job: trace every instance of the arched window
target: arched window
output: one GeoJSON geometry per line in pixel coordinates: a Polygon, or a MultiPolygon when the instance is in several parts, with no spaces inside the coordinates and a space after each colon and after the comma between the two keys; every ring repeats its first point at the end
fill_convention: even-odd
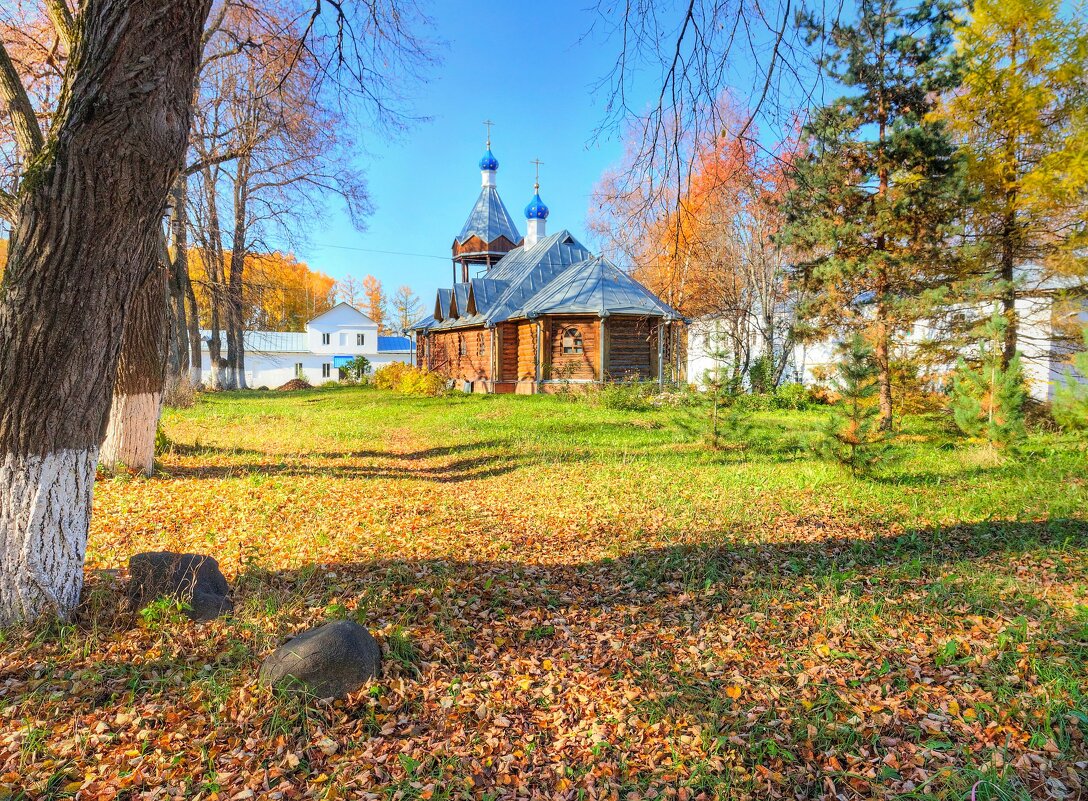
{"type": "Polygon", "coordinates": [[[467,344],[466,339],[464,335],[458,335],[458,350],[459,356],[467,356],[467,344]]]}
{"type": "Polygon", "coordinates": [[[569,355],[584,354],[584,349],[583,338],[579,329],[571,327],[564,330],[562,341],[562,354],[569,355]]]}
{"type": "Polygon", "coordinates": [[[484,335],[481,331],[477,335],[477,355],[481,357],[485,356],[485,342],[484,335]]]}

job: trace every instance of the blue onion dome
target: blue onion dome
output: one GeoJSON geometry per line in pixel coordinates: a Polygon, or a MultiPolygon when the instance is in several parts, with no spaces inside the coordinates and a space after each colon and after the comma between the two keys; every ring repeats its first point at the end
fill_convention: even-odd
{"type": "Polygon", "coordinates": [[[480,161],[479,166],[482,171],[497,171],[499,164],[496,158],[489,147],[480,161]]]}
{"type": "Polygon", "coordinates": [[[539,192],[539,186],[534,188],[537,190],[532,199],[525,210],[525,215],[527,220],[536,219],[546,220],[549,214],[549,210],[540,197],[539,192]]]}

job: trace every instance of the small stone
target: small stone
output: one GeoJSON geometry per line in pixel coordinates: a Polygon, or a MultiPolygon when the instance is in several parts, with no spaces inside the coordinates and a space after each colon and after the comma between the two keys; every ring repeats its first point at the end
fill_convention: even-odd
{"type": "Polygon", "coordinates": [[[369,680],[379,675],[381,662],[381,647],[366,629],[351,621],[341,620],[325,624],[298,634],[279,647],[264,660],[259,671],[259,680],[265,684],[279,684],[291,681],[298,682],[319,698],[342,698],[359,689],[369,680]]]}

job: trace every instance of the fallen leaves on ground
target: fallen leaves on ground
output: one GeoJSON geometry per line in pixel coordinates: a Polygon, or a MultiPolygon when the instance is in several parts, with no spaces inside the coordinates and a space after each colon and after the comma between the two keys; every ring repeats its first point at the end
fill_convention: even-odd
{"type": "MultiPolygon", "coordinates": [[[[1084,658],[1088,648],[1086,529],[1084,521],[994,521],[910,531],[829,508],[811,492],[786,498],[751,487],[744,516],[724,511],[733,500],[705,486],[711,473],[661,476],[646,464],[630,467],[575,453],[526,455],[510,444],[469,437],[447,445],[422,422],[414,427],[352,429],[338,450],[322,441],[292,452],[290,434],[269,435],[269,450],[204,446],[168,455],[154,480],[99,480],[83,610],[76,624],[9,634],[0,659],[0,796],[100,798],[612,798],[961,798],[980,777],[1038,798],[1077,798],[1088,792],[1084,658]],[[338,616],[356,618],[372,630],[387,650],[383,675],[346,701],[329,704],[256,686],[258,662],[289,633],[338,616]],[[161,549],[210,553],[221,561],[239,605],[235,617],[199,625],[167,612],[134,616],[121,608],[124,563],[133,552],[161,549]]],[[[244,439],[260,421],[239,418],[220,428],[220,436],[244,439]]]]}

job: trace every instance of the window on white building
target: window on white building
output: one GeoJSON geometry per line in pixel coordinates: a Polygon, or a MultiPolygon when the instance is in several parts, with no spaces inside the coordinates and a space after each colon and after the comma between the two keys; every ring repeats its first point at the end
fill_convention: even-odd
{"type": "Polygon", "coordinates": [[[331,345],[331,335],[328,333],[322,333],[322,345],[331,345]]]}
{"type": "Polygon", "coordinates": [[[363,346],[365,343],[365,335],[361,333],[356,334],[357,346],[363,346]]]}
{"type": "Polygon", "coordinates": [[[322,366],[322,378],[331,378],[331,364],[325,362],[322,366]]]}
{"type": "Polygon", "coordinates": [[[302,363],[295,363],[295,376],[298,378],[302,378],[304,375],[304,368],[302,363]]]}

